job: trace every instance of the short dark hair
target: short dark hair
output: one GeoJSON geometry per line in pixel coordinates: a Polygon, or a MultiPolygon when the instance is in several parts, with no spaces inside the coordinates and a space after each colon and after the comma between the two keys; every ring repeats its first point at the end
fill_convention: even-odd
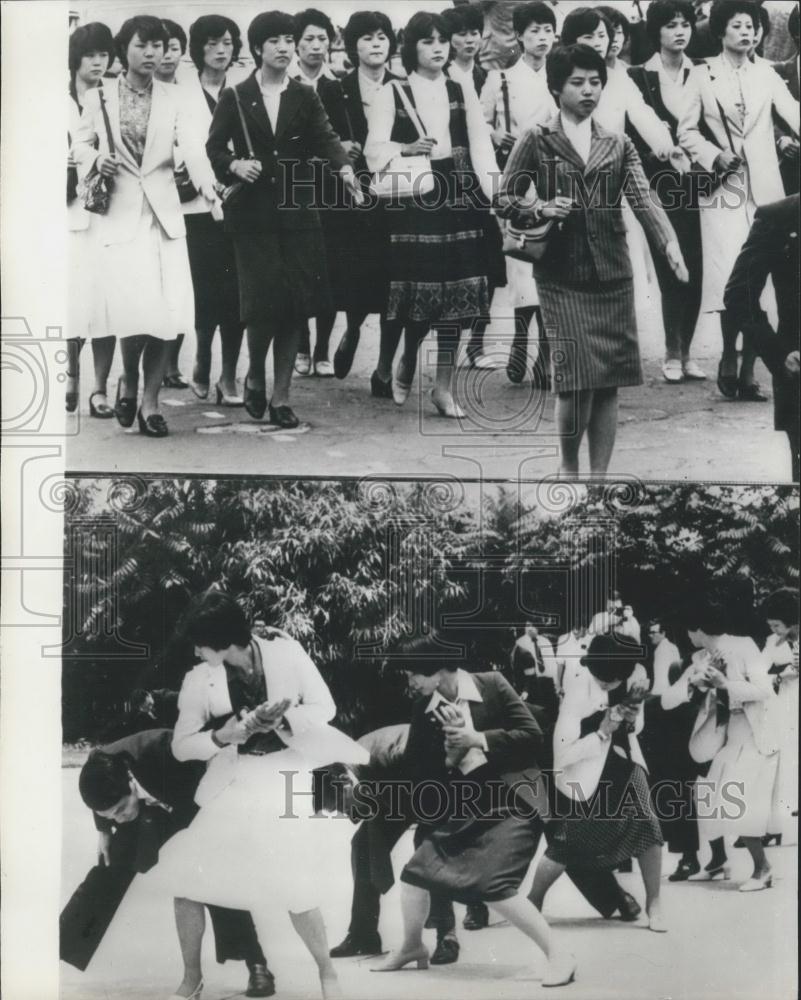
{"type": "Polygon", "coordinates": [[[324,28],[329,39],[329,42],[333,42],[336,32],[331,19],[324,13],[312,7],[302,11],[295,16],[295,28],[294,35],[296,44],[299,42],[306,29],[311,25],[324,28]]]}
{"type": "Polygon", "coordinates": [[[799,5],[796,5],[791,12],[788,19],[788,30],[790,35],[796,42],[797,45],[799,41],[800,28],[801,12],[799,5]]]}
{"type": "Polygon", "coordinates": [[[660,50],[661,30],[677,17],[684,17],[694,30],[697,21],[697,17],[694,5],[691,0],[653,0],[648,8],[646,18],[646,25],[648,36],[655,49],[660,50]]]}
{"type": "Polygon", "coordinates": [[[741,14],[745,14],[751,17],[756,32],[760,25],[758,6],[751,0],[715,0],[710,11],[709,20],[709,30],[713,37],[719,40],[723,38],[729,23],[733,18],[741,14]]]}
{"type": "Polygon", "coordinates": [[[163,18],[162,23],[168,34],[168,41],[174,38],[179,41],[181,48],[182,55],[186,53],[187,45],[187,37],[183,28],[176,22],[169,19],[163,18]]]}
{"type": "Polygon", "coordinates": [[[456,7],[447,9],[441,13],[448,26],[450,33],[454,34],[472,31],[483,33],[484,23],[484,16],[479,6],[469,3],[456,7]]]}
{"type": "Polygon", "coordinates": [[[513,13],[513,28],[516,35],[521,36],[532,23],[545,24],[550,24],[556,33],[556,18],[553,8],[540,0],[532,0],[514,8],[513,13]]]}
{"type": "Polygon", "coordinates": [[[546,65],[546,71],[549,90],[554,94],[560,94],[574,69],[592,70],[597,71],[605,88],[608,76],[605,60],[595,50],[584,44],[573,44],[568,46],[558,46],[549,54],[546,65]]]}
{"type": "Polygon", "coordinates": [[[101,22],[91,22],[76,28],[69,37],[68,61],[71,80],[74,80],[83,58],[87,54],[98,51],[108,53],[110,63],[114,59],[116,52],[113,36],[109,28],[101,22]]]}
{"type": "Polygon", "coordinates": [[[770,595],[762,604],[761,613],[763,619],[778,620],[789,626],[799,624],[799,590],[795,588],[781,588],[770,595]]]}
{"type": "Polygon", "coordinates": [[[445,634],[433,630],[430,634],[400,641],[395,648],[390,664],[394,668],[413,673],[431,676],[442,669],[454,672],[462,665],[461,659],[453,655],[453,650],[447,648],[445,634]]]}
{"type": "Polygon", "coordinates": [[[769,35],[772,29],[772,25],[769,10],[764,6],[759,6],[759,17],[760,23],[763,33],[763,42],[769,35]]]}
{"type": "Polygon", "coordinates": [[[619,10],[607,5],[600,5],[596,8],[611,24],[615,32],[618,27],[623,29],[625,39],[629,40],[631,32],[631,25],[629,19],[619,10]]]}
{"type": "Polygon", "coordinates": [[[232,63],[238,59],[242,46],[242,40],[240,30],[237,24],[227,16],[212,14],[200,16],[190,27],[189,38],[189,52],[191,60],[199,71],[204,67],[204,50],[207,43],[212,40],[216,40],[224,36],[226,32],[230,32],[233,44],[232,53],[232,63]]]}
{"type": "Polygon", "coordinates": [[[127,50],[134,36],[138,36],[141,41],[145,42],[149,41],[153,42],[160,41],[166,47],[169,37],[161,19],[150,15],[137,15],[125,21],[114,39],[117,55],[123,68],[127,70],[128,66],[127,57],[127,50]]]}
{"type": "Polygon", "coordinates": [[[685,611],[685,623],[687,628],[691,630],[700,630],[709,635],[716,636],[728,633],[732,617],[732,612],[724,600],[711,598],[695,603],[685,611]]]}
{"type": "Polygon", "coordinates": [[[260,67],[262,62],[261,51],[267,39],[290,34],[294,39],[295,31],[295,19],[291,15],[281,11],[269,11],[258,14],[250,23],[247,34],[249,49],[257,67],[260,67]]]}
{"type": "Polygon", "coordinates": [[[596,8],[580,7],[570,12],[563,22],[560,39],[560,44],[566,47],[575,44],[577,39],[584,35],[594,33],[601,23],[606,27],[611,42],[614,31],[613,27],[607,17],[596,8]]]}
{"type": "Polygon", "coordinates": [[[79,778],[79,791],[82,799],[87,806],[94,811],[105,811],[113,807],[130,793],[130,782],[128,758],[121,754],[109,754],[99,750],[94,750],[90,754],[81,770],[79,778]]]}
{"type": "Polygon", "coordinates": [[[400,52],[402,63],[407,73],[415,72],[418,64],[417,51],[417,45],[419,41],[432,37],[435,30],[442,36],[450,40],[451,30],[442,15],[420,11],[414,14],[404,29],[400,52]]]}
{"type": "Polygon", "coordinates": [[[353,14],[343,30],[343,39],[348,59],[355,68],[359,65],[357,46],[359,39],[366,35],[381,31],[386,34],[390,42],[389,57],[393,56],[397,49],[397,38],[390,20],[387,15],[379,11],[361,11],[353,14]]]}
{"type": "Polygon", "coordinates": [[[229,594],[216,590],[209,590],[194,601],[185,615],[183,623],[183,632],[188,642],[196,646],[207,646],[216,651],[222,650],[232,645],[247,647],[251,640],[251,630],[242,608],[229,594]]]}
{"type": "Polygon", "coordinates": [[[625,681],[630,678],[641,656],[639,644],[629,637],[612,634],[596,635],[591,642],[586,653],[580,661],[598,681],[608,683],[614,681],[625,681]]]}

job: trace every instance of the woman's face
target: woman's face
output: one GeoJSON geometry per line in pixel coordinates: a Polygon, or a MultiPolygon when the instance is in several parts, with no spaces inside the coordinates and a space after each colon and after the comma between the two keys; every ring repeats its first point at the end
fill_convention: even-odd
{"type": "Polygon", "coordinates": [[[671,53],[679,53],[685,51],[692,37],[692,26],[683,15],[676,15],[670,22],[662,27],[660,33],[660,46],[662,50],[671,53]]]}
{"type": "Polygon", "coordinates": [[[298,58],[301,64],[311,70],[318,71],[327,59],[330,43],[326,28],[314,25],[308,25],[305,29],[297,44],[297,50],[298,58]]]}
{"type": "Polygon", "coordinates": [[[277,72],[286,70],[295,51],[295,43],[293,35],[281,35],[264,40],[260,53],[263,66],[277,72]]]}
{"type": "Polygon", "coordinates": [[[143,77],[152,76],[161,63],[164,53],[164,46],[161,40],[142,41],[137,32],[133,37],[128,45],[127,54],[128,68],[130,72],[143,77]]]}
{"type": "Polygon", "coordinates": [[[159,75],[162,79],[171,79],[174,77],[183,54],[180,41],[176,38],[171,38],[168,42],[158,69],[159,75]]]}
{"type": "Polygon", "coordinates": [[[756,33],[754,22],[748,14],[736,14],[728,23],[722,39],[723,48],[728,52],[746,54],[752,49],[755,43],[756,33]]]}
{"type": "Polygon", "coordinates": [[[442,71],[448,59],[450,50],[450,42],[435,29],[432,35],[427,38],[420,39],[417,43],[417,58],[418,70],[434,74],[442,71]]]}
{"type": "Polygon", "coordinates": [[[481,41],[481,32],[475,29],[452,34],[451,43],[455,59],[460,59],[466,62],[475,58],[478,53],[481,41]]]}
{"type": "Polygon", "coordinates": [[[214,39],[208,39],[204,45],[203,54],[204,67],[217,71],[226,70],[229,66],[233,57],[233,41],[230,31],[226,31],[221,37],[214,39]]]}
{"type": "Polygon", "coordinates": [[[101,51],[94,51],[84,54],[77,70],[76,77],[89,86],[94,86],[102,79],[108,67],[109,61],[109,53],[101,51]]]}
{"type": "Polygon", "coordinates": [[[610,38],[605,23],[600,22],[597,27],[593,32],[579,36],[576,40],[577,43],[586,45],[598,52],[604,59],[606,58],[610,47],[610,38]]]}
{"type": "Polygon", "coordinates": [[[615,29],[613,38],[609,47],[608,55],[615,58],[619,56],[625,44],[626,40],[625,32],[622,26],[618,25],[615,29]]]}
{"type": "Polygon", "coordinates": [[[687,630],[688,639],[694,647],[700,649],[705,648],[708,644],[708,638],[702,630],[689,628],[687,630]]]}
{"type": "Polygon", "coordinates": [[[767,624],[772,634],[782,641],[789,639],[794,640],[798,639],[798,625],[788,625],[780,619],[767,619],[767,624]]]}
{"type": "Polygon", "coordinates": [[[595,70],[586,70],[574,67],[558,96],[561,110],[583,120],[590,116],[597,107],[603,91],[603,84],[600,74],[595,70]]]}
{"type": "Polygon", "coordinates": [[[357,55],[360,64],[372,68],[379,68],[384,66],[389,56],[390,46],[390,40],[384,31],[378,30],[359,37],[357,44],[357,55]]]}
{"type": "Polygon", "coordinates": [[[430,697],[436,691],[439,681],[438,673],[431,676],[425,674],[417,673],[410,671],[406,671],[409,689],[414,697],[423,696],[430,697]]]}
{"type": "Polygon", "coordinates": [[[215,650],[209,646],[201,645],[195,645],[194,650],[195,656],[211,666],[217,666],[222,665],[230,648],[219,650],[215,650]]]}
{"type": "Polygon", "coordinates": [[[616,689],[622,684],[622,680],[609,680],[605,681],[595,678],[597,683],[602,690],[608,692],[616,689]]]}
{"type": "Polygon", "coordinates": [[[555,35],[553,27],[548,23],[532,22],[518,38],[523,49],[526,54],[543,60],[552,49],[555,41],[555,35]]]}

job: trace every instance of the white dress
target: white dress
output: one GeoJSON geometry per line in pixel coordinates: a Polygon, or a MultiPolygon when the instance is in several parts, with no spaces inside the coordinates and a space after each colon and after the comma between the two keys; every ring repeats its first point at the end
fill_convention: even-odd
{"type": "MultiPolygon", "coordinates": [[[[98,263],[98,235],[97,216],[85,211],[80,194],[67,206],[68,234],[67,252],[68,256],[67,288],[68,302],[68,325],[66,333],[67,338],[81,338],[85,340],[106,337],[108,333],[104,321],[105,306],[102,294],[102,286],[96,279],[98,263]]],[[[79,127],[81,112],[75,101],[69,97],[69,138],[74,137],[79,127]]]]}
{"type": "Polygon", "coordinates": [[[779,757],[775,806],[769,829],[770,833],[781,834],[785,842],[795,843],[797,836],[797,817],[791,816],[798,808],[799,673],[793,665],[793,650],[788,642],[779,642],[775,635],[769,635],[763,651],[768,667],[785,667],[778,675],[780,682],[774,707],[774,721],[779,743],[779,757]]]}
{"type": "Polygon", "coordinates": [[[340,840],[343,858],[347,860],[347,824],[335,818],[312,816],[312,769],[337,760],[365,764],[370,756],[361,746],[327,725],[336,710],[327,686],[305,651],[293,639],[283,635],[271,640],[254,638],[260,649],[269,701],[292,700],[285,717],[292,735],[280,734],[286,749],[258,756],[238,753],[235,745],[219,749],[204,726],[213,718],[231,714],[232,710],[225,668],[201,664],[187,674],[179,696],[179,716],[173,736],[173,751],[178,760],[203,759],[210,762],[195,799],[201,809],[189,827],[171,839],[160,854],[158,881],[171,895],[249,911],[284,909],[297,914],[317,907],[324,900],[326,872],[340,840]]]}

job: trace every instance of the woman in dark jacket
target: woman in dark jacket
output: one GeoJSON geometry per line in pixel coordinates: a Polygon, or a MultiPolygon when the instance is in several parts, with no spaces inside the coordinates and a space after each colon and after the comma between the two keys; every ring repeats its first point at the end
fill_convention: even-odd
{"type": "Polygon", "coordinates": [[[294,47],[295,19],[281,11],[259,14],[248,27],[248,43],[258,70],[242,84],[223,92],[213,118],[206,148],[217,178],[227,186],[239,181],[243,187],[225,204],[225,228],[233,237],[240,291],[241,319],[246,323],[250,363],[245,385],[245,409],[255,419],[261,419],[268,408],[265,389],[265,365],[268,348],[273,342],[275,378],[269,412],[271,423],[289,429],[300,423],[289,405],[289,392],[301,321],[332,308],[319,215],[314,205],[314,157],[324,160],[341,173],[346,189],[360,199],[351,162],[329,122],[319,98],[311,89],[286,77],[294,47]]]}

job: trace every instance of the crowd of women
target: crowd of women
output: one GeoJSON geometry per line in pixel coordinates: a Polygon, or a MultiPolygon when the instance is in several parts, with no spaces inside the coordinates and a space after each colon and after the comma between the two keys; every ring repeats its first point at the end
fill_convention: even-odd
{"type": "MultiPolygon", "coordinates": [[[[494,290],[508,283],[515,309],[508,331],[507,377],[555,393],[563,474],[577,473],[579,445],[587,432],[592,473],[605,473],[614,447],[619,389],[642,383],[634,290],[652,268],[659,284],[665,333],[664,379],[670,383],[707,378],[691,352],[700,311],[720,314],[722,348],[716,383],[724,397],[742,401],[765,400],[754,376],[755,350],[744,335],[739,368],[737,347],[743,320],[724,308],[725,285],[759,207],[798,189],[798,76],[758,55],[768,20],[751,0],[715,0],[708,21],[721,53],[696,64],[687,57],[697,13],[691,0],[653,0],[646,12],[652,57],[631,68],[620,59],[632,27],[616,7],[573,5],[558,29],[553,5],[535,0],[513,9],[520,58],[509,68],[486,72],[476,61],[483,21],[477,5],[461,4],[440,14],[414,13],[399,38],[381,11],[356,12],[341,31],[351,70],[338,80],[328,62],[336,27],[323,11],[261,13],[248,25],[247,44],[256,69],[233,86],[244,43],[238,25],[227,16],[203,15],[188,28],[147,15],[128,19],[115,37],[100,22],[79,26],[70,37],[70,152],[67,189],[71,242],[68,410],[77,409],[79,348],[91,339],[95,367],[89,413],[158,438],[169,432],[158,401],[161,388],[184,389],[288,429],[299,424],[289,400],[292,375],[348,377],[367,315],[380,316],[379,358],[370,380],[371,395],[404,404],[412,389],[420,344],[432,329],[438,345],[432,404],[446,418],[464,417],[453,389],[461,334],[470,330],[465,363],[480,370],[498,365],[484,344],[494,290]],[[502,254],[506,226],[544,232],[544,254],[535,263],[502,254]],[[377,184],[406,171],[420,182],[411,198],[377,197],[377,184]],[[82,186],[99,172],[110,195],[105,212],[86,212],[82,186]],[[195,352],[190,382],[179,369],[181,342],[194,330],[195,352]],[[107,385],[117,339],[124,372],[112,399],[107,385]],[[236,368],[245,331],[248,351],[247,375],[240,394],[236,368]],[[339,311],[347,317],[345,330],[331,358],[330,338],[339,311]],[[212,387],[212,342],[219,328],[222,364],[212,387]],[[265,362],[272,345],[274,364],[271,398],[267,399],[265,362]],[[389,71],[399,53],[404,79],[389,71]]],[[[798,11],[790,28],[798,39],[798,11]]]]}
{"type": "MultiPolygon", "coordinates": [[[[543,986],[565,986],[578,974],[564,931],[553,931],[542,913],[547,891],[564,871],[606,917],[620,905],[621,918],[635,921],[641,910],[635,899],[620,890],[611,874],[637,859],[643,879],[647,928],[661,935],[671,928],[660,902],[663,845],[682,855],[670,881],[729,879],[728,847],[746,847],[753,859],[753,872],[739,887],[742,893],[770,889],[773,877],[765,847],[797,829],[798,590],[773,592],[761,605],[763,649],[751,637],[740,634],[744,608],[733,593],[717,586],[681,614],[684,634],[672,642],[661,620],[648,628],[652,656],[639,643],[640,628],[630,609],[614,597],[586,628],[576,627],[553,647],[530,625],[515,645],[511,676],[518,690],[498,671],[470,672],[464,649],[453,635],[436,632],[398,644],[384,666],[405,676],[415,700],[409,723],[367,735],[356,743],[329,724],[337,711],[328,687],[308,655],[287,633],[263,626],[254,632],[234,599],[213,589],[196,600],[182,624],[200,662],[184,676],[171,753],[179,762],[207,762],[194,799],[200,808],[185,828],[170,837],[159,854],[159,888],[173,897],[185,975],[172,1000],[198,999],[204,904],[252,913],[257,929],[268,911],[284,908],[318,966],[323,997],[340,996],[334,959],[381,952],[377,906],[381,894],[393,883],[390,852],[403,830],[415,825],[414,847],[400,875],[403,939],[374,972],[426,967],[459,959],[453,918],[453,901],[468,905],[466,927],[486,927],[488,906],[506,919],[547,957],[543,986]],[[344,943],[330,950],[321,914],[333,841],[328,825],[313,810],[349,812],[355,823],[354,873],[389,867],[366,914],[365,896],[354,890],[352,927],[344,943]],[[450,911],[449,922],[439,915],[437,949],[431,956],[422,937],[430,909],[450,911]],[[394,788],[390,815],[380,813],[382,778],[394,788]],[[534,867],[529,892],[521,891],[543,835],[548,845],[534,867]],[[710,842],[709,861],[701,869],[699,843],[710,842]]],[[[92,754],[80,779],[83,800],[101,817],[101,847],[107,855],[113,831],[135,820],[141,803],[159,804],[131,757],[113,791],[110,759],[125,743],[92,754]]]]}

